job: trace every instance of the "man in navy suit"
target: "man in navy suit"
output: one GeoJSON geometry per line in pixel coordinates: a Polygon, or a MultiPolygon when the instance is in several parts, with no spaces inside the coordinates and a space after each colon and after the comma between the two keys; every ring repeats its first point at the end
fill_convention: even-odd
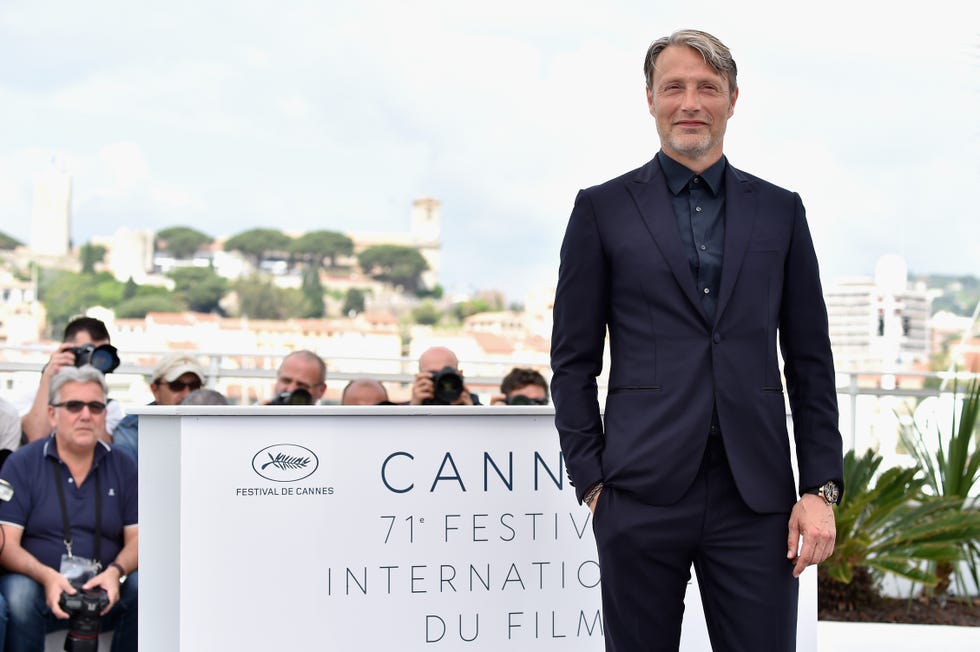
{"type": "Polygon", "coordinates": [[[816,256],[799,196],[732,167],[723,154],[723,138],[738,96],[735,63],[726,45],[704,31],[684,30],[655,41],[646,54],[645,71],[649,109],[656,122],[662,150],[642,168],[578,193],[564,238],[554,311],[552,392],[562,449],[577,497],[591,508],[601,573],[606,651],[633,652],[678,649],[685,590],[695,565],[713,650],[782,651],[795,650],[798,577],[805,567],[831,555],[835,538],[833,504],[839,500],[843,471],[834,372],[816,256]],[[795,487],[776,339],[784,360],[785,388],[792,413],[800,485],[795,487]],[[596,378],[601,373],[607,329],[610,363],[604,418],[600,415],[596,378]]]}

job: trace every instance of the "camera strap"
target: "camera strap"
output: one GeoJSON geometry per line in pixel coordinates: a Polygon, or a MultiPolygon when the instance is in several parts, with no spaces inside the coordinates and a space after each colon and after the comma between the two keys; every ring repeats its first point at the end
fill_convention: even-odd
{"type": "MultiPolygon", "coordinates": [[[[63,484],[63,475],[60,470],[61,464],[53,458],[49,458],[52,464],[52,469],[57,490],[61,512],[63,528],[64,543],[69,557],[73,557],[72,548],[72,540],[66,500],[63,484]]],[[[91,470],[94,471],[96,492],[95,499],[95,536],[93,561],[101,567],[101,519],[101,489],[100,474],[94,465],[91,470]]]]}

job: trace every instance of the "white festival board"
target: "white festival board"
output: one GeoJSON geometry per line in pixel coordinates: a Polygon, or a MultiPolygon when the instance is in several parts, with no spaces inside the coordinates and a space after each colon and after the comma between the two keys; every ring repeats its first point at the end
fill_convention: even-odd
{"type": "MultiPolygon", "coordinates": [[[[538,408],[469,408],[425,415],[420,408],[150,408],[142,409],[140,474],[141,560],[140,647],[144,650],[438,650],[599,652],[603,649],[598,568],[589,511],[577,504],[569,485],[549,410],[538,408]]],[[[800,652],[815,651],[815,573],[806,572],[801,588],[800,652]]],[[[681,649],[709,650],[696,585],[691,582],[681,649]]]]}

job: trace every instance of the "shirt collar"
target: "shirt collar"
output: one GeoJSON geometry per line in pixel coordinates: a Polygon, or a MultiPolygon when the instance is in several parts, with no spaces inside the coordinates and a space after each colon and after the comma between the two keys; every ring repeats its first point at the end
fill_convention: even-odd
{"type": "Polygon", "coordinates": [[[722,188],[727,160],[724,155],[714,164],[699,175],[682,164],[673,159],[661,150],[658,153],[658,159],[664,172],[668,187],[675,196],[685,189],[694,177],[699,176],[706,184],[713,195],[717,196],[722,188]]]}
{"type": "MultiPolygon", "coordinates": [[[[53,432],[45,442],[43,449],[43,455],[54,459],[61,462],[61,459],[57,449],[57,443],[56,436],[53,432]]],[[[100,440],[97,443],[94,450],[92,468],[96,468],[101,460],[111,449],[109,445],[100,440]]]]}

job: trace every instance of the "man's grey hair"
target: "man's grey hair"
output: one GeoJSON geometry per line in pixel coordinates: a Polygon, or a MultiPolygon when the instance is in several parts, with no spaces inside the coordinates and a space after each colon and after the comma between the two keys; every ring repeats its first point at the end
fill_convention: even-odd
{"type": "Polygon", "coordinates": [[[644,63],[644,71],[647,88],[651,90],[657,57],[669,46],[678,45],[688,46],[698,52],[704,59],[707,65],[720,75],[726,78],[729,84],[729,95],[737,90],[737,67],[729,49],[717,38],[712,35],[702,31],[686,29],[676,31],[669,35],[656,40],[649,46],[644,63]]]}
{"type": "Polygon", "coordinates": [[[180,401],[180,405],[228,405],[228,400],[223,394],[215,390],[206,388],[203,388],[193,391],[188,394],[180,401]]]}
{"type": "Polygon", "coordinates": [[[104,399],[108,394],[108,387],[103,374],[93,366],[89,365],[85,365],[81,367],[68,366],[62,367],[52,380],[49,387],[49,403],[52,404],[59,402],[60,396],[60,392],[64,385],[68,383],[91,383],[99,385],[102,390],[104,399]]]}

